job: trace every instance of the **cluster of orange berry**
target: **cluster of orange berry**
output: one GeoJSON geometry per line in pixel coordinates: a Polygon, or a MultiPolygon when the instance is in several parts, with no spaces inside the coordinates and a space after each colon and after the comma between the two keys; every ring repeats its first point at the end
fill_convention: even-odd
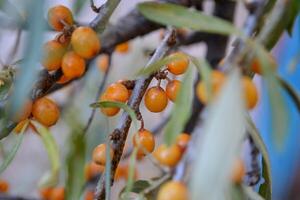
{"type": "Polygon", "coordinates": [[[48,22],[51,27],[56,31],[61,31],[56,38],[44,44],[43,50],[42,65],[49,71],[57,70],[61,68],[63,75],[57,83],[63,83],[75,78],[77,78],[83,75],[85,71],[86,67],[85,59],[90,59],[98,54],[101,47],[99,38],[96,33],[92,28],[88,27],[78,27],[78,28],[74,26],[73,16],[70,10],[66,7],[62,5],[58,5],[49,9],[48,14],[48,22]]]}
{"type": "MultiPolygon", "coordinates": [[[[164,91],[164,89],[160,87],[160,82],[159,80],[158,86],[156,86],[149,88],[146,92],[144,100],[145,105],[148,110],[155,113],[163,111],[166,107],[168,103],[168,99],[174,102],[176,99],[177,94],[180,89],[181,83],[181,81],[174,79],[176,80],[170,80],[167,76],[166,78],[168,82],[164,91]]],[[[170,57],[176,57],[178,58],[171,62],[166,65],[166,70],[167,70],[174,75],[180,75],[184,73],[187,69],[189,65],[189,60],[188,56],[183,53],[179,52],[178,52],[171,54],[170,57]]]]}

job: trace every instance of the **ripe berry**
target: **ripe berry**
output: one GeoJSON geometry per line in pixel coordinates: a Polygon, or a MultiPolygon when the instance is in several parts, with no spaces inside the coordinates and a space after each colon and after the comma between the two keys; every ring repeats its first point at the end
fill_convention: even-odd
{"type": "Polygon", "coordinates": [[[59,108],[57,107],[56,103],[51,100],[51,99],[44,97],[35,101],[33,105],[32,113],[35,119],[42,124],[48,127],[51,126],[55,124],[59,118],[60,114],[59,108]]]}
{"type": "Polygon", "coordinates": [[[53,189],[54,188],[48,187],[44,188],[41,188],[39,191],[39,193],[43,200],[50,200],[53,189]]]}
{"type": "Polygon", "coordinates": [[[160,164],[170,167],[172,167],[176,166],[179,161],[180,161],[182,153],[181,154],[181,150],[177,145],[173,145],[168,147],[165,145],[160,145],[153,153],[153,155],[157,160],[160,164]]]}
{"type": "Polygon", "coordinates": [[[107,54],[103,54],[103,55],[98,56],[96,63],[97,61],[97,65],[98,69],[102,72],[106,72],[109,65],[109,56],[107,54]]]}
{"type": "Polygon", "coordinates": [[[63,56],[62,65],[62,69],[63,73],[66,77],[67,78],[74,79],[72,78],[77,78],[83,75],[85,71],[86,66],[85,65],[85,60],[77,54],[76,53],[71,51],[72,52],[68,52],[63,56]]]}
{"type": "Polygon", "coordinates": [[[170,181],[161,186],[161,187],[158,193],[157,200],[188,200],[189,198],[188,190],[186,186],[182,183],[178,181],[170,181]]]}
{"type": "MultiPolygon", "coordinates": [[[[262,75],[263,71],[262,72],[262,67],[259,59],[258,58],[254,58],[250,66],[251,66],[251,70],[256,73],[262,75]]],[[[270,54],[269,53],[268,60],[270,64],[271,70],[274,70],[275,71],[277,67],[277,64],[275,58],[270,54]]]]}
{"type": "Polygon", "coordinates": [[[84,200],[94,200],[94,192],[90,190],[89,190],[87,191],[86,191],[85,195],[84,200]]]}
{"type": "Polygon", "coordinates": [[[16,115],[15,117],[14,115],[13,121],[18,122],[22,121],[30,117],[32,111],[32,107],[33,105],[31,100],[27,100],[24,104],[22,108],[16,115]]]}
{"type": "MultiPolygon", "coordinates": [[[[226,79],[225,75],[221,72],[216,70],[213,70],[211,73],[210,81],[211,91],[211,98],[214,99],[218,94],[226,79]]],[[[196,93],[198,98],[202,103],[207,104],[209,99],[208,98],[207,86],[203,80],[202,80],[197,84],[196,93]]]]}
{"type": "Polygon", "coordinates": [[[106,90],[107,97],[112,101],[125,102],[129,99],[129,94],[128,90],[123,84],[119,83],[114,83],[110,85],[109,85],[106,90]]]}
{"type": "Polygon", "coordinates": [[[168,99],[166,94],[164,90],[160,87],[158,86],[154,86],[156,87],[149,88],[146,93],[145,96],[144,101],[145,105],[149,111],[154,112],[159,112],[163,111],[166,107],[168,103],[168,99]]]}
{"type": "MultiPolygon", "coordinates": [[[[110,117],[115,115],[119,112],[120,108],[116,107],[108,107],[104,108],[100,108],[101,112],[107,116],[111,116],[110,117]]],[[[111,101],[111,100],[106,93],[103,93],[100,98],[99,101],[111,101]]]]}
{"type": "MultiPolygon", "coordinates": [[[[99,145],[94,149],[93,154],[93,160],[96,164],[101,165],[103,165],[104,166],[106,162],[106,144],[101,144],[99,145]]],[[[114,153],[112,148],[110,146],[110,153],[109,151],[110,155],[110,158],[112,158],[114,153]]]]}
{"type": "Polygon", "coordinates": [[[115,51],[119,53],[127,53],[129,49],[129,42],[126,42],[122,43],[116,46],[115,51]]]}
{"type": "Polygon", "coordinates": [[[58,81],[56,83],[60,84],[64,84],[70,81],[71,79],[67,77],[64,75],[62,75],[58,81]]]}
{"type": "Polygon", "coordinates": [[[176,139],[176,143],[178,147],[179,146],[182,152],[184,152],[186,148],[187,147],[190,140],[190,135],[186,133],[182,133],[178,135],[176,139]]]}
{"type": "Polygon", "coordinates": [[[258,101],[258,92],[255,85],[249,77],[244,76],[242,79],[242,82],[244,94],[245,99],[247,108],[250,109],[254,108],[258,101]]]}
{"type": "Polygon", "coordinates": [[[79,27],[72,33],[71,40],[71,44],[75,52],[80,56],[86,59],[89,59],[97,55],[100,50],[101,47],[99,38],[98,38],[97,34],[92,28],[88,27],[79,27]]]}
{"type": "Polygon", "coordinates": [[[65,196],[65,191],[64,187],[56,187],[58,188],[53,188],[51,193],[50,200],[64,200],[65,196]]]}
{"type": "Polygon", "coordinates": [[[133,137],[133,142],[134,146],[138,148],[138,150],[137,154],[139,157],[147,155],[144,153],[146,152],[150,153],[154,150],[155,144],[155,140],[152,133],[149,131],[145,129],[141,129],[143,130],[139,130],[133,137]]]}
{"type": "Polygon", "coordinates": [[[48,14],[48,22],[51,27],[55,30],[58,31],[62,31],[65,25],[63,24],[65,23],[69,25],[73,25],[73,19],[72,12],[66,7],[62,5],[58,5],[49,9],[48,14]]]}
{"type": "Polygon", "coordinates": [[[3,180],[0,180],[0,193],[7,193],[8,192],[10,187],[8,182],[3,180]]]}
{"type": "Polygon", "coordinates": [[[179,52],[178,52],[171,54],[170,57],[178,57],[175,60],[167,64],[167,67],[168,71],[175,75],[179,75],[184,73],[187,69],[189,65],[189,59],[186,54],[179,52]]]}
{"type": "Polygon", "coordinates": [[[237,184],[242,182],[245,175],[245,166],[243,160],[239,159],[237,159],[234,164],[232,174],[231,173],[231,178],[232,182],[237,183],[237,184]]]}
{"type": "Polygon", "coordinates": [[[87,164],[86,165],[84,171],[86,181],[89,181],[90,180],[97,175],[98,175],[104,171],[104,166],[96,164],[97,163],[91,162],[87,164]]]}
{"type": "Polygon", "coordinates": [[[166,87],[166,93],[169,99],[173,102],[175,102],[176,98],[177,95],[180,89],[181,83],[181,81],[177,80],[173,80],[169,82],[168,83],[166,87]]]}
{"type": "Polygon", "coordinates": [[[64,46],[60,43],[54,40],[50,41],[49,41],[43,45],[43,55],[41,63],[48,71],[56,70],[60,68],[62,63],[62,59],[67,50],[65,46],[64,46]]]}

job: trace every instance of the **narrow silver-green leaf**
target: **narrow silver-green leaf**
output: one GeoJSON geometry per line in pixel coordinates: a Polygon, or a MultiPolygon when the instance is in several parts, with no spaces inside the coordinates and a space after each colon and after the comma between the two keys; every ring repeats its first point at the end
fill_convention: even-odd
{"type": "Polygon", "coordinates": [[[271,167],[268,153],[265,145],[255,125],[251,119],[250,116],[247,116],[247,129],[255,144],[259,150],[262,155],[263,163],[263,174],[264,182],[260,187],[260,195],[264,197],[267,200],[271,200],[272,194],[272,184],[271,167]]]}
{"type": "Polygon", "coordinates": [[[132,192],[134,180],[134,176],[136,164],[136,158],[138,150],[139,149],[135,148],[134,149],[131,156],[130,155],[129,168],[129,173],[127,182],[125,192],[127,195],[131,190],[132,192]]]}
{"type": "Polygon", "coordinates": [[[102,101],[100,102],[92,103],[90,106],[94,108],[102,107],[104,108],[113,107],[117,107],[122,109],[127,112],[133,121],[136,127],[137,123],[137,118],[134,110],[127,105],[127,104],[119,102],[109,101],[102,101]]]}
{"type": "Polygon", "coordinates": [[[194,75],[191,67],[190,66],[184,77],[181,85],[180,90],[177,95],[170,117],[170,119],[166,125],[164,136],[164,141],[167,145],[171,145],[175,140],[177,136],[177,135],[181,133],[186,123],[189,118],[190,117],[192,104],[193,94],[192,90],[193,86],[194,75]]]}
{"type": "Polygon", "coordinates": [[[13,147],[5,157],[3,161],[0,166],[0,173],[1,175],[6,168],[7,168],[12,161],[16,154],[22,142],[24,137],[24,133],[28,126],[29,122],[30,121],[27,121],[22,128],[21,132],[16,135],[16,142],[13,147]]]}
{"type": "Polygon", "coordinates": [[[82,9],[83,9],[85,4],[87,1],[88,0],[75,0],[75,2],[73,4],[73,9],[76,16],[82,9]]]}
{"type": "Polygon", "coordinates": [[[192,157],[196,158],[191,174],[193,174],[190,181],[191,195],[192,200],[206,199],[215,200],[224,199],[224,195],[230,192],[230,184],[231,186],[230,176],[233,164],[235,160],[238,156],[245,133],[245,121],[244,117],[245,107],[245,103],[242,96],[242,92],[240,76],[237,69],[229,74],[228,78],[221,91],[218,97],[207,109],[207,116],[204,122],[203,128],[200,133],[193,133],[199,137],[195,138],[190,145],[194,148],[192,157]],[[222,166],[222,170],[220,170],[220,166],[222,166]]]}
{"type": "Polygon", "coordinates": [[[234,25],[222,19],[204,14],[204,13],[181,6],[173,4],[168,3],[148,2],[138,4],[138,9],[146,18],[161,24],[167,25],[171,25],[177,27],[182,27],[189,28],[194,30],[212,33],[216,33],[228,35],[233,34],[237,35],[241,35],[240,31],[234,27],[234,25]]]}
{"type": "Polygon", "coordinates": [[[58,183],[59,177],[60,162],[59,153],[58,147],[50,131],[45,127],[39,123],[35,121],[31,120],[31,122],[37,130],[37,131],[40,135],[46,149],[51,165],[51,171],[47,172],[41,179],[39,184],[41,187],[45,187],[54,186],[58,183]]]}
{"type": "Polygon", "coordinates": [[[85,137],[83,133],[82,135],[82,131],[77,129],[72,131],[69,141],[71,141],[70,146],[70,148],[67,159],[67,170],[66,191],[66,199],[69,200],[79,199],[82,193],[82,190],[85,182],[84,177],[85,153],[86,148],[85,137]]]}

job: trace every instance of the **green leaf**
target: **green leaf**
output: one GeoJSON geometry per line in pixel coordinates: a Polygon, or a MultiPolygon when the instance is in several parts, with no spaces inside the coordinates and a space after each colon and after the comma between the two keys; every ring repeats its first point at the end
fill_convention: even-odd
{"type": "Polygon", "coordinates": [[[92,103],[90,106],[94,108],[103,107],[101,108],[117,107],[122,109],[126,111],[129,115],[133,121],[133,122],[137,128],[137,118],[134,110],[127,105],[127,104],[119,102],[109,101],[102,101],[100,102],[92,103]]]}
{"type": "Polygon", "coordinates": [[[145,75],[149,75],[160,70],[162,67],[171,62],[176,60],[181,59],[182,56],[178,55],[174,54],[176,55],[171,55],[161,59],[157,61],[152,64],[151,64],[145,68],[142,68],[137,74],[137,76],[145,75]]]}
{"type": "Polygon", "coordinates": [[[135,147],[131,156],[130,155],[129,168],[129,174],[126,186],[125,192],[126,194],[131,191],[132,191],[134,182],[134,175],[135,171],[134,173],[136,162],[136,158],[138,149],[136,148],[135,147]]]}
{"type": "Polygon", "coordinates": [[[293,0],[291,4],[290,12],[289,15],[290,13],[290,18],[286,28],[290,36],[292,36],[292,33],[295,21],[300,11],[300,1],[298,0],[293,0]]]}
{"type": "Polygon", "coordinates": [[[85,182],[84,177],[85,153],[86,147],[85,137],[81,130],[76,129],[72,131],[69,141],[71,141],[70,148],[67,159],[67,170],[66,191],[67,191],[66,195],[66,199],[69,200],[79,199],[85,182]]]}
{"type": "MultiPolygon", "coordinates": [[[[146,189],[152,185],[148,182],[150,181],[144,180],[138,180],[136,181],[132,184],[132,186],[130,192],[136,193],[138,194],[142,192],[146,189]]],[[[126,191],[126,185],[121,191],[119,197],[123,197],[124,195],[125,189],[126,191]]]]}
{"type": "Polygon", "coordinates": [[[22,142],[24,137],[24,133],[28,126],[29,122],[30,121],[27,121],[22,128],[21,132],[17,134],[16,138],[16,142],[12,149],[9,152],[5,157],[1,165],[0,166],[0,174],[2,174],[12,161],[16,154],[22,142]]]}
{"type": "Polygon", "coordinates": [[[51,165],[51,171],[47,172],[42,178],[40,181],[39,185],[42,187],[49,187],[54,186],[58,183],[59,175],[60,163],[59,152],[58,147],[50,131],[45,127],[39,123],[35,121],[31,120],[31,122],[37,130],[37,131],[40,135],[45,147],[49,157],[51,165]]]}
{"type": "Polygon", "coordinates": [[[263,176],[265,182],[261,185],[259,190],[259,194],[267,200],[271,200],[272,194],[272,182],[270,162],[268,153],[265,145],[255,125],[251,119],[249,115],[246,117],[247,121],[247,129],[255,144],[259,150],[262,155],[263,163],[263,168],[262,172],[263,176]]]}
{"type": "Polygon", "coordinates": [[[236,35],[241,35],[240,31],[234,27],[234,25],[222,19],[204,14],[198,11],[194,10],[181,6],[173,4],[166,3],[148,2],[138,4],[138,9],[146,18],[155,22],[160,23],[166,25],[171,25],[177,27],[182,27],[189,28],[194,30],[206,32],[211,33],[217,33],[227,35],[233,34],[236,35]]]}
{"type": "Polygon", "coordinates": [[[245,109],[245,103],[242,96],[242,92],[240,75],[236,67],[235,70],[229,74],[226,82],[222,88],[217,98],[207,108],[207,116],[204,122],[203,129],[201,129],[201,133],[197,132],[194,133],[202,136],[194,139],[191,144],[192,151],[196,157],[191,174],[193,174],[190,181],[191,200],[206,199],[223,199],[224,195],[224,191],[230,192],[228,187],[231,183],[230,180],[230,176],[233,164],[240,152],[241,145],[245,135],[245,121],[244,117],[245,109]]]}
{"type": "Polygon", "coordinates": [[[166,125],[164,137],[164,141],[167,145],[171,145],[175,140],[177,136],[177,135],[181,133],[186,123],[190,116],[191,112],[192,103],[193,97],[193,92],[192,92],[194,76],[193,75],[191,67],[190,66],[184,77],[181,85],[179,93],[177,95],[176,100],[174,104],[174,106],[170,115],[170,119],[166,125]]]}

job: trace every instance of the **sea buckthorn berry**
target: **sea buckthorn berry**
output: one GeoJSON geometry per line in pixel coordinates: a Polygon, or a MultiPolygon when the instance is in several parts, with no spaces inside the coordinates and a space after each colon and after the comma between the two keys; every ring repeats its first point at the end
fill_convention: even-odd
{"type": "Polygon", "coordinates": [[[189,193],[187,187],[182,183],[178,181],[169,181],[161,186],[158,193],[157,200],[188,200],[189,198],[189,193]]]}
{"type": "Polygon", "coordinates": [[[57,120],[59,119],[60,113],[59,109],[55,102],[48,98],[44,97],[35,101],[33,105],[32,113],[35,119],[42,124],[48,127],[53,125],[56,124],[57,120]]]}
{"type": "MultiPolygon", "coordinates": [[[[127,164],[119,164],[116,170],[114,178],[115,178],[115,180],[125,179],[126,180],[128,179],[129,175],[130,168],[129,167],[127,164]]],[[[136,179],[137,179],[138,175],[137,169],[135,168],[134,167],[134,171],[133,178],[136,179]]]]}
{"type": "Polygon", "coordinates": [[[105,54],[98,56],[97,61],[96,61],[98,69],[102,72],[106,72],[108,68],[109,64],[109,55],[105,54]]]}
{"type": "Polygon", "coordinates": [[[23,106],[13,119],[13,121],[18,122],[22,121],[30,117],[32,110],[32,108],[33,104],[31,100],[27,100],[24,104],[23,106]]]}
{"type": "Polygon", "coordinates": [[[73,25],[73,19],[72,12],[66,7],[62,5],[58,5],[49,9],[48,14],[48,22],[51,27],[55,30],[58,31],[62,31],[65,25],[63,24],[65,23],[69,25],[73,25]]]}
{"type": "MultiPolygon", "coordinates": [[[[213,100],[218,94],[226,79],[225,75],[221,72],[216,70],[213,70],[211,73],[210,83],[211,85],[211,96],[213,100]]],[[[196,93],[198,98],[202,103],[207,104],[208,102],[208,96],[207,87],[204,81],[202,80],[197,84],[196,93]]]]}
{"type": "MultiPolygon", "coordinates": [[[[116,107],[108,107],[104,108],[100,108],[101,112],[107,116],[111,116],[110,117],[115,115],[119,112],[120,108],[116,107]]],[[[107,93],[103,93],[100,98],[99,100],[102,101],[110,101],[112,100],[108,97],[107,93]]]]}
{"type": "Polygon", "coordinates": [[[8,192],[10,187],[8,182],[3,180],[0,180],[0,193],[7,193],[8,192]]]}
{"type": "Polygon", "coordinates": [[[58,188],[53,188],[51,193],[50,200],[64,200],[65,198],[65,191],[64,187],[56,187],[58,188]]]}
{"type": "Polygon", "coordinates": [[[176,166],[179,161],[180,161],[182,153],[181,154],[181,150],[178,145],[173,145],[169,146],[169,147],[165,145],[160,145],[153,153],[153,155],[157,160],[160,164],[170,167],[172,167],[176,166]]]}
{"type": "Polygon", "coordinates": [[[133,142],[134,146],[138,148],[138,153],[137,151],[138,156],[146,156],[145,151],[149,153],[150,153],[154,150],[155,144],[155,140],[152,133],[149,131],[145,129],[141,129],[143,130],[139,130],[133,137],[133,142]]]}
{"type": "Polygon", "coordinates": [[[84,172],[86,181],[89,181],[90,180],[97,175],[103,172],[104,170],[104,166],[96,164],[97,163],[91,162],[87,164],[86,164],[84,172]]]}
{"type": "Polygon", "coordinates": [[[87,191],[86,191],[85,195],[84,200],[94,200],[94,192],[90,190],[89,190],[87,191]]]}
{"type": "Polygon", "coordinates": [[[237,159],[234,164],[233,169],[231,176],[232,183],[233,182],[237,184],[242,182],[245,175],[245,166],[243,160],[239,159],[237,159]]]}
{"type": "Polygon", "coordinates": [[[114,83],[110,85],[109,85],[106,90],[105,93],[106,93],[108,98],[112,101],[125,102],[129,99],[129,94],[128,90],[123,84],[119,83],[114,83]]]}
{"type": "Polygon", "coordinates": [[[175,102],[176,98],[177,95],[180,89],[181,83],[181,81],[177,80],[173,80],[169,82],[168,83],[166,87],[166,93],[169,99],[173,102],[175,102]]]}
{"type": "MultiPolygon", "coordinates": [[[[256,73],[262,75],[263,72],[261,64],[258,58],[254,58],[250,66],[251,66],[251,70],[256,73]]],[[[275,59],[271,54],[267,54],[270,56],[268,56],[268,60],[270,64],[271,70],[274,70],[275,71],[277,67],[277,64],[275,59]]]]}
{"type": "Polygon", "coordinates": [[[99,38],[98,38],[97,34],[92,28],[88,27],[79,27],[72,33],[71,40],[71,44],[75,52],[82,57],[86,59],[89,59],[97,55],[100,50],[101,47],[99,38]]]}
{"type": "Polygon", "coordinates": [[[62,75],[58,81],[56,83],[60,84],[64,84],[70,81],[71,79],[67,77],[64,75],[62,75]]]}
{"type": "Polygon", "coordinates": [[[187,69],[189,65],[189,60],[188,56],[183,53],[179,52],[178,52],[171,54],[170,57],[177,57],[176,59],[171,62],[167,64],[167,67],[168,71],[175,75],[179,75],[184,73],[187,69]]]}
{"type": "Polygon", "coordinates": [[[45,200],[50,200],[53,189],[52,187],[47,187],[45,188],[41,188],[39,191],[39,193],[42,199],[45,200]]]}
{"type": "Polygon", "coordinates": [[[63,73],[66,77],[71,79],[80,77],[81,76],[84,74],[86,66],[85,65],[85,60],[77,54],[76,53],[71,51],[72,52],[67,52],[64,56],[62,62],[62,69],[63,73]]]}
{"type": "Polygon", "coordinates": [[[164,90],[160,87],[158,86],[154,86],[156,87],[149,88],[146,93],[145,96],[144,101],[145,105],[149,111],[154,112],[159,112],[163,111],[166,107],[168,103],[168,99],[166,94],[164,90]]]}
{"type": "Polygon", "coordinates": [[[184,152],[186,148],[187,147],[190,140],[190,135],[186,133],[182,133],[178,135],[176,139],[176,143],[180,148],[182,152],[184,152]]]}
{"type": "MultiPolygon", "coordinates": [[[[94,149],[93,154],[93,160],[96,164],[101,165],[103,165],[104,166],[106,162],[106,144],[101,144],[99,145],[94,149]]],[[[110,158],[112,158],[114,153],[112,148],[110,146],[109,152],[110,150],[109,154],[110,152],[110,158]]]]}
{"type": "Polygon", "coordinates": [[[50,41],[48,41],[48,42],[44,44],[43,49],[42,61],[41,62],[44,67],[49,71],[56,70],[60,68],[62,63],[62,59],[67,50],[65,46],[54,40],[50,41]]]}
{"type": "Polygon", "coordinates": [[[116,46],[115,51],[119,53],[127,53],[129,49],[129,42],[126,42],[122,43],[116,46]]]}
{"type": "Polygon", "coordinates": [[[248,77],[244,76],[242,79],[243,90],[244,96],[246,103],[247,108],[250,109],[254,108],[256,105],[258,101],[258,92],[255,85],[252,80],[248,77]]]}

